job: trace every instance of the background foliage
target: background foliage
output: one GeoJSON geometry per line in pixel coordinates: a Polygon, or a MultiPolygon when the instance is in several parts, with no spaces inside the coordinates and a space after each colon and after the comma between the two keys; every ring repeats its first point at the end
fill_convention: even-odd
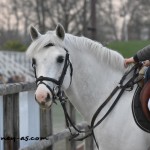
{"type": "Polygon", "coordinates": [[[117,51],[123,55],[125,57],[130,57],[134,55],[135,55],[136,52],[141,49],[150,44],[150,41],[131,41],[125,42],[121,41],[119,42],[118,41],[110,43],[107,47],[109,47],[109,48],[117,51]]]}
{"type": "Polygon", "coordinates": [[[2,49],[12,51],[25,51],[27,48],[27,46],[19,41],[15,40],[9,40],[11,41],[6,41],[6,43],[4,43],[4,46],[3,44],[2,49]]]}
{"type": "MultiPolygon", "coordinates": [[[[55,29],[56,25],[58,22],[62,24],[67,32],[76,35],[82,35],[104,43],[115,41],[147,40],[150,39],[150,10],[149,8],[150,4],[150,0],[126,0],[124,1],[112,0],[53,0],[0,0],[0,42],[1,48],[6,48],[11,49],[10,45],[12,45],[12,50],[16,42],[14,41],[18,41],[24,45],[28,45],[31,41],[30,39],[28,30],[30,25],[33,25],[39,29],[43,33],[51,29],[55,29]],[[10,44],[6,42],[12,40],[14,44],[10,44]],[[8,44],[9,46],[4,46],[8,44]]],[[[137,49],[140,49],[139,45],[137,43],[137,49]]],[[[20,47],[21,51],[25,48],[20,47]]]]}

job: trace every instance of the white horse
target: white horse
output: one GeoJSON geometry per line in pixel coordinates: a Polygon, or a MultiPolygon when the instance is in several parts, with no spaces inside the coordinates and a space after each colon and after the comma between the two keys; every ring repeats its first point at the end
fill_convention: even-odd
{"type": "MultiPolygon", "coordinates": [[[[90,124],[93,115],[98,108],[104,101],[109,95],[112,91],[117,85],[127,69],[124,66],[124,59],[118,52],[111,50],[96,42],[84,37],[79,37],[68,34],[66,34],[62,25],[58,24],[55,31],[50,31],[43,35],[38,32],[38,30],[33,27],[30,28],[31,37],[33,41],[29,47],[27,51],[27,55],[34,59],[34,62],[36,66],[36,71],[37,77],[44,76],[53,78],[58,80],[59,76],[61,75],[64,64],[64,60],[66,56],[66,52],[64,49],[65,47],[68,51],[73,68],[73,73],[71,85],[70,84],[71,77],[70,76],[70,71],[69,66],[65,76],[62,87],[71,102],[82,115],[86,121],[90,124]]],[[[150,147],[150,134],[143,131],[135,124],[134,119],[132,115],[131,104],[132,98],[136,87],[130,92],[125,91],[120,100],[117,104],[113,110],[105,120],[94,130],[96,138],[99,144],[100,150],[148,150],[150,147]]],[[[35,96],[39,104],[46,108],[51,107],[52,103],[52,94],[48,88],[43,84],[39,84],[36,90],[35,96]]],[[[97,120],[101,118],[109,108],[115,98],[117,95],[116,93],[115,95],[106,107],[101,113],[98,117],[97,120]]],[[[48,81],[42,81],[52,88],[56,85],[53,83],[48,81]]]]}

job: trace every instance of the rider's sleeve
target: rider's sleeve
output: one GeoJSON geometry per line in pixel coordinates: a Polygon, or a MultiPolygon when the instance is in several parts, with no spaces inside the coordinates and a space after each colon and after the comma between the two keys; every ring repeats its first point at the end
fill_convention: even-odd
{"type": "Polygon", "coordinates": [[[150,45],[147,46],[140,50],[135,54],[133,58],[135,62],[144,61],[146,60],[150,60],[150,45]]]}

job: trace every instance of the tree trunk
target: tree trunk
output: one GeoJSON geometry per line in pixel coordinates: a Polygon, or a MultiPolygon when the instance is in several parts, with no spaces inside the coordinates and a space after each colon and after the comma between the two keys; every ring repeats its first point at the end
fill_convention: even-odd
{"type": "Polygon", "coordinates": [[[86,22],[87,16],[86,18],[87,12],[87,8],[86,10],[87,4],[87,0],[84,0],[84,3],[83,10],[84,8],[83,13],[83,35],[86,36],[87,32],[86,34],[87,30],[87,20],[86,22]]]}
{"type": "Polygon", "coordinates": [[[97,0],[91,0],[91,38],[94,40],[98,39],[97,38],[96,32],[97,34],[96,30],[97,32],[96,27],[97,22],[96,15],[96,4],[97,0]]]}

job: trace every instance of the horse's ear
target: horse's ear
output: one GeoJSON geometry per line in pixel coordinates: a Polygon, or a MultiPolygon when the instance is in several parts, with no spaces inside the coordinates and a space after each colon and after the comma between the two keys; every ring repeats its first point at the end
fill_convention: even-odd
{"type": "Polygon", "coordinates": [[[58,24],[56,28],[56,34],[59,38],[63,40],[65,36],[65,31],[62,25],[60,24],[58,24]]]}
{"type": "Polygon", "coordinates": [[[36,39],[41,35],[35,27],[31,26],[30,27],[30,35],[32,40],[35,40],[36,39]]]}

